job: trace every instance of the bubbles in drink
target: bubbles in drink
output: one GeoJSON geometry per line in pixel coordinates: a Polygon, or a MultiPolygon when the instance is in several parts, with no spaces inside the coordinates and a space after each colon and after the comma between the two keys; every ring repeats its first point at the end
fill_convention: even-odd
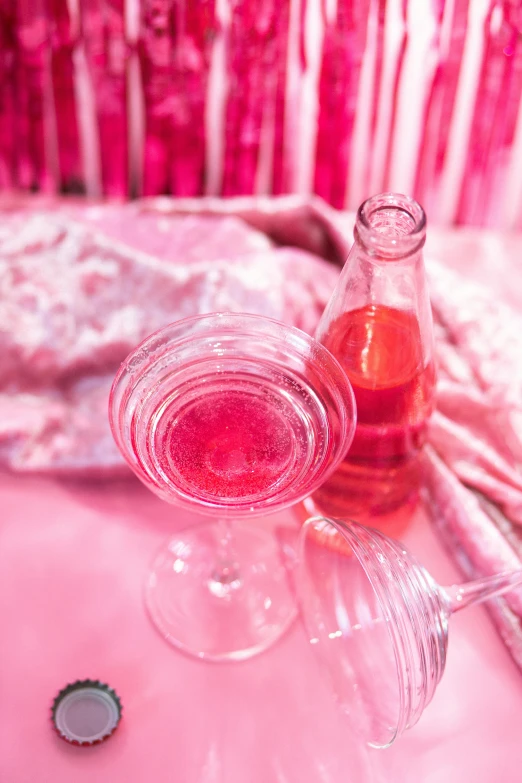
{"type": "Polygon", "coordinates": [[[295,415],[282,397],[251,387],[238,388],[233,376],[229,376],[228,389],[225,376],[218,379],[217,387],[196,398],[177,411],[167,426],[163,443],[161,469],[177,484],[182,486],[184,490],[207,498],[232,499],[252,497],[266,494],[283,482],[290,482],[300,467],[295,457],[299,449],[299,430],[296,431],[295,415]]]}

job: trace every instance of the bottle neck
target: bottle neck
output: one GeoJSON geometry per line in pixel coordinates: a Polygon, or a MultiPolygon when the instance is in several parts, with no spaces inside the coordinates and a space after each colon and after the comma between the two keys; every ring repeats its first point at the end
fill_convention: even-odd
{"type": "Polygon", "coordinates": [[[395,333],[400,325],[409,324],[408,331],[415,334],[421,347],[422,365],[426,366],[433,356],[433,326],[422,251],[426,233],[426,222],[423,210],[413,199],[395,194],[383,194],[367,200],[359,209],[355,230],[356,241],[352,247],[334,291],[318,325],[316,337],[330,348],[333,334],[343,334],[341,324],[357,324],[361,318],[364,328],[352,328],[352,338],[364,349],[369,341],[377,339],[368,325],[379,319],[380,325],[395,323],[395,333]]]}
{"type": "Polygon", "coordinates": [[[413,261],[424,245],[426,234],[426,218],[423,209],[414,199],[400,194],[384,193],[370,198],[363,203],[358,211],[354,231],[355,242],[374,260],[387,263],[408,258],[413,261]]]}

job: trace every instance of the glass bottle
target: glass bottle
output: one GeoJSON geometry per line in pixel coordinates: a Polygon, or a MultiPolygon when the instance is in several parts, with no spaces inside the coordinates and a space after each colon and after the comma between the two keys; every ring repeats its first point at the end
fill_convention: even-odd
{"type": "Polygon", "coordinates": [[[357,405],[357,429],[351,448],[339,469],[312,497],[313,510],[329,516],[353,519],[395,534],[405,527],[417,501],[421,477],[419,453],[425,441],[428,420],[434,405],[435,373],[432,317],[422,253],[426,232],[426,218],[422,208],[413,198],[393,193],[385,193],[367,199],[358,210],[354,232],[355,241],[335,289],[320,321],[316,336],[338,359],[352,383],[357,405]]]}

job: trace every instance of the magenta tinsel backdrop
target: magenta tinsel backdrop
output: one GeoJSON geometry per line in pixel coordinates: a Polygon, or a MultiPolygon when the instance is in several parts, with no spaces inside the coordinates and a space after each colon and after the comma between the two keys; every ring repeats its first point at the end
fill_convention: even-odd
{"type": "Polygon", "coordinates": [[[0,0],[0,188],[81,193],[122,197],[168,193],[181,196],[316,192],[336,207],[354,208],[369,194],[388,189],[411,193],[424,204],[433,222],[484,225],[506,228],[522,228],[522,12],[520,0],[179,0],[0,0]]]}

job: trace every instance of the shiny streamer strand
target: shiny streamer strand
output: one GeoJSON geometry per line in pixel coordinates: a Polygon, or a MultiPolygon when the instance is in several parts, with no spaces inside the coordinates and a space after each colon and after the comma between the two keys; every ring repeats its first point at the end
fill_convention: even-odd
{"type": "Polygon", "coordinates": [[[519,4],[510,0],[265,0],[245,4],[232,0],[37,0],[0,0],[0,188],[83,193],[116,197],[165,194],[181,196],[316,193],[334,206],[354,209],[365,196],[384,188],[410,192],[425,205],[433,223],[461,223],[509,229],[522,225],[522,25],[519,4]]]}

